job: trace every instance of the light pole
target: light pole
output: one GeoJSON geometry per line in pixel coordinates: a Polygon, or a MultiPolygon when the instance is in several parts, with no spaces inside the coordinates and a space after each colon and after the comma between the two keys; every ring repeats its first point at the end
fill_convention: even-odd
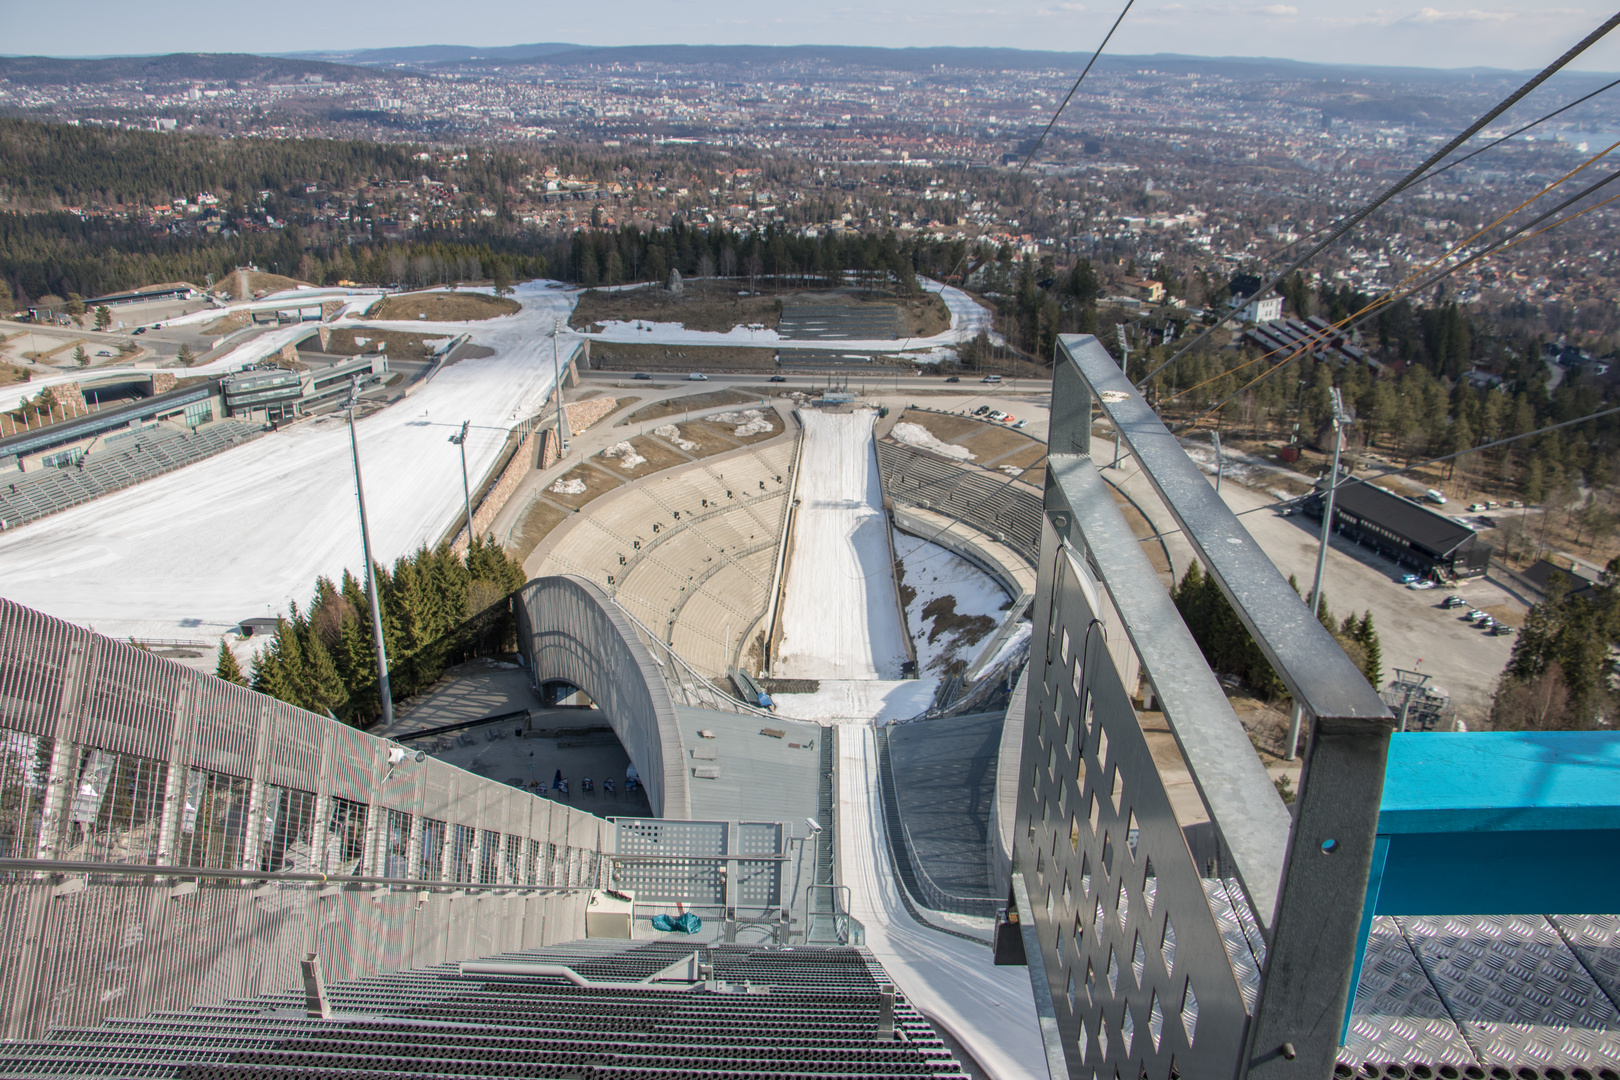
{"type": "MultiPolygon", "coordinates": [[[[1344,407],[1339,389],[1334,388],[1330,390],[1333,413],[1334,440],[1330,471],[1323,499],[1323,516],[1317,564],[1311,598],[1312,616],[1319,616],[1322,604],[1321,598],[1326,559],[1329,546],[1344,428],[1352,421],[1344,407]]],[[[1286,748],[1286,760],[1295,760],[1302,717],[1302,708],[1296,700],[1293,708],[1286,748]]]]}
{"type": "Polygon", "coordinates": [[[1222,474],[1222,449],[1220,437],[1218,432],[1212,432],[1211,435],[1215,453],[1215,490],[1218,495],[1220,491],[1222,474]]]}
{"type": "Polygon", "coordinates": [[[385,726],[391,725],[393,719],[389,678],[377,587],[370,545],[354,422],[354,411],[360,395],[360,380],[357,374],[352,381],[350,394],[346,404],[348,415],[366,575],[379,679],[379,693],[382,721],[385,726]]]}
{"type": "Polygon", "coordinates": [[[459,432],[449,437],[449,442],[456,445],[460,448],[464,487],[464,496],[466,508],[468,539],[468,548],[470,552],[473,539],[473,518],[470,500],[470,490],[466,460],[465,445],[470,421],[464,421],[459,432]]]}
{"type": "Polygon", "coordinates": [[[559,338],[564,325],[564,319],[559,316],[555,318],[553,338],[554,346],[554,386],[553,393],[556,406],[556,441],[557,457],[559,461],[563,456],[563,420],[561,396],[562,388],[560,377],[559,338]]]}

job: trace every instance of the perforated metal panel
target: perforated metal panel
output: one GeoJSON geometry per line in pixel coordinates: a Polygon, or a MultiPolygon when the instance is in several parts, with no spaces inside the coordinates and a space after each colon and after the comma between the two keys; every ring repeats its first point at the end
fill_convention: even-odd
{"type": "MultiPolygon", "coordinates": [[[[1032,646],[1044,662],[1033,669],[1027,698],[1016,837],[1065,1055],[1073,1076],[1207,1076],[1230,1075],[1241,1048],[1246,1025],[1244,993],[1208,897],[1226,895],[1225,882],[1201,879],[1173,812],[1137,717],[1108,649],[1094,579],[1063,549],[1047,523],[1035,623],[1050,630],[1032,646]]],[[[1227,930],[1249,952],[1242,921],[1233,912],[1227,930]]]]}

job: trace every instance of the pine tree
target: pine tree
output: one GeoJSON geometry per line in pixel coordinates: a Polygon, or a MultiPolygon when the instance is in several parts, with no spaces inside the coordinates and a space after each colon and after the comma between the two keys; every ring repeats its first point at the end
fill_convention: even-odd
{"type": "Polygon", "coordinates": [[[347,705],[348,694],[332,658],[322,641],[321,635],[312,624],[306,624],[301,639],[303,665],[308,677],[307,693],[312,711],[326,713],[335,717],[347,705]]]}
{"type": "Polygon", "coordinates": [[[1373,622],[1373,616],[1369,608],[1356,627],[1355,637],[1365,650],[1366,661],[1363,673],[1374,688],[1378,689],[1382,683],[1381,652],[1381,643],[1373,622]]]}
{"type": "Polygon", "coordinates": [[[225,681],[245,687],[248,683],[234,654],[223,640],[220,643],[216,666],[215,676],[225,681]]]}

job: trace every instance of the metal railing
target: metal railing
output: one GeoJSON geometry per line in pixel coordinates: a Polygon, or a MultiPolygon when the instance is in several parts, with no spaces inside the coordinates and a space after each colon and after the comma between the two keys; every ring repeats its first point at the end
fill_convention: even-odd
{"type": "Polygon", "coordinates": [[[1066,334],[1058,343],[1015,837],[1013,884],[1051,1064],[1071,1076],[1328,1077],[1333,1071],[1375,833],[1392,717],[1384,705],[1094,338],[1066,334]],[[1093,404],[1099,405],[1289,691],[1313,721],[1305,772],[1290,816],[1209,668],[1089,457],[1093,404]],[[1208,877],[1194,861],[1150,746],[1131,701],[1138,659],[1142,678],[1164,715],[1233,878],[1208,877]]]}
{"type": "Polygon", "coordinates": [[[0,599],[0,910],[0,1038],[36,1038],[48,1029],[298,987],[303,956],[315,951],[333,978],[351,978],[582,936],[585,893],[600,880],[613,839],[604,820],[429,759],[419,761],[392,743],[0,599]]]}

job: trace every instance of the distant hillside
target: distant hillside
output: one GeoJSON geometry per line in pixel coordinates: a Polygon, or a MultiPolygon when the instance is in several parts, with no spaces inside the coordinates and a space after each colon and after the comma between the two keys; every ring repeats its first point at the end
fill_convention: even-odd
{"type": "Polygon", "coordinates": [[[315,51],[285,54],[288,58],[318,60],[344,64],[379,66],[425,66],[471,60],[499,60],[536,59],[559,53],[580,50],[582,46],[563,43],[537,43],[524,45],[481,47],[453,45],[434,45],[343,51],[315,51]]]}
{"type": "MultiPolygon", "coordinates": [[[[298,54],[364,65],[403,64],[424,68],[485,67],[493,60],[505,64],[536,62],[553,67],[647,63],[669,66],[739,68],[796,65],[876,69],[927,73],[939,68],[958,70],[1080,70],[1091,59],[1091,53],[980,47],[892,48],[826,45],[776,46],[732,45],[649,45],[602,47],[550,43],[486,48],[441,45],[351,52],[298,54]]],[[[1459,70],[1329,65],[1260,57],[1201,57],[1173,54],[1103,56],[1098,68],[1125,72],[1147,67],[1168,74],[1220,75],[1245,79],[1351,78],[1453,78],[1505,74],[1500,70],[1479,68],[1459,70]]]]}
{"type": "Polygon", "coordinates": [[[129,79],[148,79],[155,82],[236,80],[241,81],[291,81],[317,74],[327,81],[340,82],[376,79],[380,74],[369,69],[315,60],[225,53],[179,53],[160,56],[87,59],[34,56],[22,57],[0,57],[0,78],[22,86],[103,84],[129,79]]]}

